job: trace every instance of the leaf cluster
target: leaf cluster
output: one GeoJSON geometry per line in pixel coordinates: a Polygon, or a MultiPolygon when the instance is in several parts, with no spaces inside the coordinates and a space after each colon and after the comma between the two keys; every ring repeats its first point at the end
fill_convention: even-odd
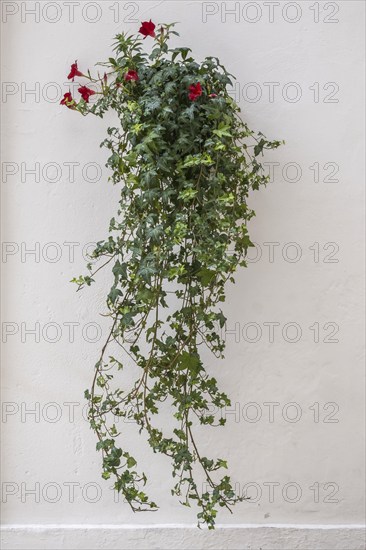
{"type": "Polygon", "coordinates": [[[74,279],[79,286],[90,285],[99,269],[109,265],[113,275],[113,283],[107,297],[108,313],[111,319],[111,330],[96,366],[92,388],[84,393],[90,404],[90,423],[98,438],[97,448],[102,454],[104,479],[113,479],[115,489],[121,492],[134,511],[155,510],[158,506],[145,494],[146,475],[138,472],[136,460],[121,444],[114,417],[133,419],[146,434],[152,450],[170,457],[174,482],[172,492],[185,506],[198,505],[198,522],[213,528],[219,507],[229,508],[244,497],[237,496],[229,476],[220,472],[227,469],[226,460],[208,458],[200,452],[195,433],[199,425],[222,426],[226,421],[213,411],[231,405],[228,396],[219,389],[216,379],[207,373],[201,358],[205,346],[218,358],[223,357],[225,344],[220,331],[227,319],[220,307],[225,300],[225,286],[239,266],[246,266],[245,257],[251,244],[246,225],[254,215],[247,202],[249,193],[267,183],[260,161],[265,150],[277,148],[281,142],[267,140],[261,133],[256,134],[241,120],[239,108],[227,92],[233,78],[215,57],[210,57],[199,63],[192,57],[190,48],[169,48],[169,39],[174,30],[173,25],[161,25],[150,54],[144,52],[142,42],[136,37],[121,34],[117,36],[113,56],[104,64],[109,78],[93,106],[81,102],[77,108],[81,113],[102,116],[112,109],[117,119],[102,145],[110,152],[107,164],[111,171],[111,181],[121,189],[118,210],[110,225],[108,238],[99,242],[93,254],[88,276],[74,279]],[[159,414],[165,402],[170,405],[174,424],[171,430],[164,430],[159,424],[159,414]],[[137,379],[130,389],[124,386],[123,370],[133,363],[137,379]],[[200,82],[203,94],[193,102],[188,95],[189,86],[200,82]],[[125,81],[128,70],[137,71],[139,81],[125,81]],[[107,355],[113,342],[119,349],[118,359],[107,355]],[[104,263],[96,269],[97,261],[104,263]],[[203,472],[201,479],[197,467],[203,472]]]}

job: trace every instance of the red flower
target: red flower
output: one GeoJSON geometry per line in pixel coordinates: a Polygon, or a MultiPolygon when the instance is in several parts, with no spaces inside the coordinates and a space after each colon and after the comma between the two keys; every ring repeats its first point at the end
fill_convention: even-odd
{"type": "Polygon", "coordinates": [[[142,25],[140,29],[139,30],[140,33],[144,35],[144,39],[145,38],[148,36],[150,36],[154,38],[156,36],[154,31],[155,27],[155,25],[150,19],[149,23],[148,21],[142,22],[142,25]]]}
{"type": "Polygon", "coordinates": [[[189,98],[190,100],[194,101],[203,94],[202,89],[200,82],[196,83],[198,84],[193,84],[190,86],[189,87],[189,98]]]}
{"type": "Polygon", "coordinates": [[[75,63],[71,65],[70,73],[69,74],[67,78],[69,79],[73,79],[71,80],[74,81],[75,76],[84,76],[78,69],[77,61],[75,61],[75,63]]]}
{"type": "Polygon", "coordinates": [[[209,98],[214,98],[218,97],[216,93],[211,93],[209,96],[209,98]]]}
{"type": "Polygon", "coordinates": [[[76,108],[76,104],[72,96],[71,92],[68,92],[64,94],[64,97],[60,102],[61,105],[65,105],[70,109],[74,109],[76,108]]]}
{"type": "Polygon", "coordinates": [[[96,92],[93,90],[85,86],[81,86],[83,87],[78,88],[78,91],[81,95],[84,101],[87,103],[89,102],[89,98],[90,96],[95,94],[96,92]]]}
{"type": "Polygon", "coordinates": [[[138,81],[139,79],[138,73],[137,72],[133,70],[129,70],[124,76],[124,79],[127,81],[138,81]]]}

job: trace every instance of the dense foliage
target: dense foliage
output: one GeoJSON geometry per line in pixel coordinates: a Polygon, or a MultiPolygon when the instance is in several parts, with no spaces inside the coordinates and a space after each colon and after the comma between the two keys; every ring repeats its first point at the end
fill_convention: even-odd
{"type": "Polygon", "coordinates": [[[251,246],[246,224],[255,213],[247,206],[248,193],[268,181],[258,160],[265,149],[278,148],[280,141],[268,142],[261,133],[255,135],[238,116],[239,108],[227,92],[232,79],[217,58],[210,57],[197,64],[188,48],[169,49],[168,40],[174,32],[173,25],[161,25],[156,33],[153,22],[144,22],[139,32],[154,39],[151,54],[145,53],[140,38],[121,34],[116,37],[115,54],[104,66],[107,73],[97,78],[81,73],[75,61],[68,78],[86,78],[94,88],[80,87],[81,100],[77,103],[69,91],[61,102],[71,109],[103,117],[107,110],[116,111],[116,126],[110,127],[103,145],[111,152],[107,164],[112,172],[112,181],[121,188],[118,214],[110,221],[110,236],[96,245],[88,275],[73,280],[81,287],[92,283],[96,272],[109,264],[115,279],[106,300],[112,327],[97,364],[91,389],[84,392],[90,404],[90,423],[98,438],[97,448],[103,455],[103,478],[113,480],[115,489],[121,492],[134,511],[154,510],[158,507],[145,493],[146,474],[138,472],[135,458],[123,447],[115,422],[115,417],[132,418],[147,435],[152,450],[170,457],[175,482],[172,491],[188,507],[195,501],[199,508],[198,523],[213,528],[218,507],[229,508],[244,497],[236,495],[229,476],[220,472],[228,467],[225,460],[207,458],[199,449],[195,434],[198,425],[221,426],[226,421],[211,411],[230,405],[230,399],[218,388],[216,379],[207,373],[201,359],[201,346],[207,346],[216,357],[223,357],[224,345],[220,330],[227,321],[219,306],[225,301],[225,286],[239,266],[244,266],[247,249],[251,246]],[[159,424],[159,411],[168,404],[173,415],[173,424],[163,429],[159,424]],[[121,371],[134,368],[135,383],[129,388],[121,371]],[[112,343],[120,352],[109,356],[112,343]],[[104,258],[103,264],[95,269],[95,262],[104,258]]]}

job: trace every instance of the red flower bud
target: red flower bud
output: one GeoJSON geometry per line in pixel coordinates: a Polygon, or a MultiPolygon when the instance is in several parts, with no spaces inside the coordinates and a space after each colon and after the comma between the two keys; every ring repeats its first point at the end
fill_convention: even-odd
{"type": "Polygon", "coordinates": [[[202,88],[200,82],[196,83],[198,84],[193,84],[190,86],[189,87],[189,94],[188,96],[191,101],[194,101],[198,99],[202,94],[203,93],[202,88]]]}
{"type": "Polygon", "coordinates": [[[90,96],[95,94],[96,92],[93,90],[85,86],[81,86],[83,87],[78,88],[78,91],[81,95],[83,99],[86,103],[89,103],[89,98],[90,96]]]}
{"type": "Polygon", "coordinates": [[[84,76],[78,69],[77,61],[75,61],[75,63],[71,65],[70,73],[69,74],[67,78],[69,79],[73,79],[71,80],[74,81],[75,76],[84,76]]]}
{"type": "Polygon", "coordinates": [[[214,98],[218,97],[216,93],[211,93],[209,96],[209,98],[214,98]]]}
{"type": "Polygon", "coordinates": [[[137,72],[133,70],[129,70],[124,76],[124,79],[127,81],[138,81],[139,79],[138,73],[137,72]]]}
{"type": "Polygon", "coordinates": [[[145,38],[148,36],[150,36],[154,38],[156,36],[154,31],[155,27],[155,25],[150,19],[149,23],[148,21],[142,22],[142,25],[139,30],[140,33],[143,34],[144,38],[145,38]]]}

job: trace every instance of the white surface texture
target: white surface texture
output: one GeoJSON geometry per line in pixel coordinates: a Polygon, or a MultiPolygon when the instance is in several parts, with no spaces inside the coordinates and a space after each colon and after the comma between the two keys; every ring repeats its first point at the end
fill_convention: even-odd
{"type": "Polygon", "coordinates": [[[57,525],[13,525],[5,526],[3,533],[3,548],[15,550],[34,550],[56,548],[71,550],[109,549],[128,550],[134,549],[143,550],[155,549],[160,550],[216,550],[220,549],[233,550],[299,550],[327,549],[332,550],[364,550],[364,528],[359,525],[319,526],[299,525],[283,526],[261,525],[235,525],[217,526],[215,531],[200,530],[192,526],[165,526],[155,525],[134,527],[103,525],[85,525],[57,525]]]}
{"type": "Polygon", "coordinates": [[[190,548],[292,550],[354,550],[364,548],[361,525],[365,522],[364,473],[364,341],[363,292],[364,238],[364,1],[302,2],[98,1],[73,2],[2,2],[2,274],[2,365],[2,513],[4,548],[122,548],[190,548]],[[98,148],[113,118],[82,117],[58,104],[68,88],[66,75],[76,58],[82,71],[109,57],[114,35],[125,30],[136,33],[140,21],[180,22],[176,46],[190,45],[197,60],[216,55],[237,79],[234,94],[250,127],[273,139],[285,139],[286,145],[266,157],[275,180],[249,198],[257,215],[248,228],[256,247],[248,267],[237,272],[236,284],[228,286],[224,312],[227,317],[226,356],[222,362],[205,355],[205,363],[232,400],[225,428],[204,428],[199,431],[203,454],[227,458],[236,489],[252,499],[235,507],[233,515],[220,511],[217,522],[224,526],[213,533],[194,531],[195,509],[185,509],[169,494],[172,483],[169,460],[153,454],[133,423],[124,424],[125,441],[149,478],[148,493],[161,507],[155,514],[133,514],[125,503],[116,501],[109,483],[100,478],[100,456],[95,450],[95,438],[85,419],[84,389],[90,387],[94,365],[110,324],[102,314],[111,278],[102,274],[95,285],[76,294],[69,280],[85,272],[87,244],[106,238],[110,218],[117,212],[118,190],[108,183],[107,150],[98,148]]]}

